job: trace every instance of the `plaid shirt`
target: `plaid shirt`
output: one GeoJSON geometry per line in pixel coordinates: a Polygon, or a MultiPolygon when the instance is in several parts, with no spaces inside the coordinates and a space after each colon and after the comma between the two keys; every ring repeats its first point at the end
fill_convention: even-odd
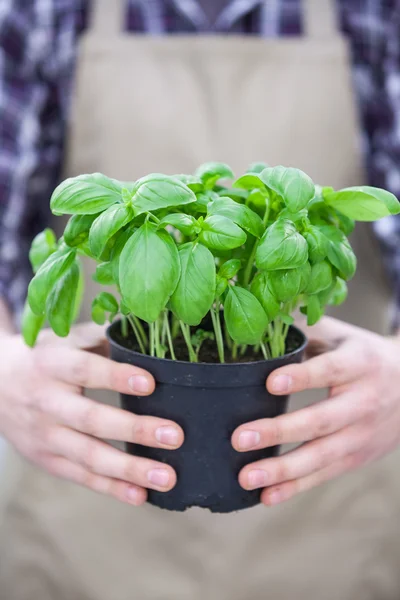
{"type": "MultiPolygon", "coordinates": [[[[28,259],[29,245],[34,235],[46,226],[49,217],[48,198],[59,178],[63,155],[63,144],[77,39],[88,22],[89,7],[81,0],[0,0],[0,294],[19,312],[24,300],[27,282],[31,275],[28,259]]],[[[387,188],[400,197],[400,4],[394,0],[337,0],[338,22],[349,39],[352,49],[354,81],[359,104],[369,184],[387,188]]],[[[153,34],[206,31],[249,34],[265,36],[302,35],[301,0],[232,0],[226,3],[214,24],[207,20],[207,5],[214,0],[134,0],[127,5],[126,26],[129,31],[146,32],[153,34]]],[[[375,231],[381,243],[384,259],[395,285],[397,304],[400,310],[400,217],[390,217],[375,224],[375,231]]]]}

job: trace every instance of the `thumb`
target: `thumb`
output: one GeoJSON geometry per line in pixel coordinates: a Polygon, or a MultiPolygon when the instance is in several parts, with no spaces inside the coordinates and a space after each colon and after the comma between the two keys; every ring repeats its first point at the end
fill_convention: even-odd
{"type": "Polygon", "coordinates": [[[89,351],[103,355],[108,357],[108,343],[106,337],[106,332],[108,325],[98,325],[92,322],[85,323],[76,325],[72,327],[69,335],[64,338],[56,338],[55,334],[48,328],[40,334],[39,341],[41,345],[50,345],[57,341],[57,346],[61,345],[89,351]]]}
{"type": "Polygon", "coordinates": [[[329,317],[324,317],[316,324],[312,326],[308,326],[305,316],[301,315],[300,317],[296,317],[295,324],[305,335],[308,339],[308,343],[306,351],[306,357],[312,357],[333,350],[348,337],[355,334],[358,328],[337,319],[329,317]]]}

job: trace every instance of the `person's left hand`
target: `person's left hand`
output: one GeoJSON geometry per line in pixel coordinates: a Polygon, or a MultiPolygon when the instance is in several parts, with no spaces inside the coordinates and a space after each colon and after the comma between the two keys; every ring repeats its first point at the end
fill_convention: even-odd
{"type": "Polygon", "coordinates": [[[329,398],[303,409],[271,419],[264,419],[241,426],[232,434],[233,447],[240,452],[289,443],[305,442],[299,447],[280,456],[259,461],[243,468],[239,476],[240,485],[247,490],[263,488],[261,499],[265,505],[277,504],[287,500],[299,493],[381,457],[396,448],[400,441],[400,337],[384,337],[330,318],[325,318],[316,326],[308,329],[307,334],[310,340],[308,352],[314,357],[299,365],[289,365],[274,371],[267,380],[267,388],[272,394],[283,395],[314,388],[329,388],[329,398]]]}

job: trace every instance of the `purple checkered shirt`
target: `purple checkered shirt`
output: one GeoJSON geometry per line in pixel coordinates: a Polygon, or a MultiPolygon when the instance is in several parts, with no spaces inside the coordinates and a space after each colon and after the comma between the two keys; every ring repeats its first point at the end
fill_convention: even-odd
{"type": "MultiPolygon", "coordinates": [[[[63,145],[77,41],[80,34],[87,26],[90,9],[87,2],[80,0],[1,0],[0,5],[0,293],[18,313],[22,306],[31,272],[28,261],[28,249],[33,236],[47,225],[49,215],[48,202],[51,192],[58,180],[63,157],[63,145]]],[[[400,197],[400,4],[394,0],[337,0],[338,24],[349,39],[352,50],[354,82],[359,104],[367,169],[370,184],[387,188],[400,197]]],[[[127,3],[126,28],[130,31],[162,35],[170,33],[207,31],[267,36],[302,35],[302,14],[300,0],[243,0],[219,1],[221,12],[211,24],[209,17],[216,12],[214,0],[134,0],[127,3]]],[[[394,283],[399,316],[400,312],[400,217],[390,217],[375,224],[375,231],[381,243],[383,258],[394,283]]]]}

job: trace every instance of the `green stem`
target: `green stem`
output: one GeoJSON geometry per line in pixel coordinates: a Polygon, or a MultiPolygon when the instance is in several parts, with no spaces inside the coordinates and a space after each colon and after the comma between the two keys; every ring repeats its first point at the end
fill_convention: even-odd
{"type": "Polygon", "coordinates": [[[172,360],[176,360],[171,333],[169,322],[168,311],[164,311],[164,321],[167,338],[169,347],[169,349],[172,360]]]}
{"type": "Polygon", "coordinates": [[[215,334],[220,362],[223,363],[225,362],[224,349],[224,343],[221,326],[220,317],[219,302],[217,302],[217,308],[211,308],[211,315],[215,334]]]}
{"type": "Polygon", "coordinates": [[[146,353],[146,349],[143,343],[142,339],[138,330],[135,322],[131,315],[128,315],[127,318],[133,330],[140,348],[141,352],[145,355],[146,353]]]}
{"type": "Polygon", "coordinates": [[[188,349],[190,362],[198,362],[197,357],[192,345],[190,337],[190,328],[181,321],[179,321],[182,333],[188,349]]]}
{"type": "Polygon", "coordinates": [[[123,337],[126,338],[128,337],[128,325],[127,318],[125,315],[121,315],[121,332],[123,337]]]}
{"type": "Polygon", "coordinates": [[[243,287],[247,288],[249,284],[251,277],[252,271],[254,264],[255,257],[258,245],[258,240],[256,239],[245,269],[243,279],[243,287]]]}
{"type": "Polygon", "coordinates": [[[232,348],[232,359],[235,361],[237,358],[237,353],[238,347],[236,343],[233,343],[232,348]]]}
{"type": "Polygon", "coordinates": [[[155,328],[154,323],[150,323],[149,325],[150,333],[150,354],[153,358],[155,355],[155,328]]]}
{"type": "Polygon", "coordinates": [[[154,324],[154,330],[155,346],[156,356],[159,358],[164,358],[163,353],[160,341],[160,336],[159,319],[157,319],[154,324]]]}
{"type": "Polygon", "coordinates": [[[149,342],[148,337],[146,333],[140,320],[136,316],[132,315],[132,317],[139,332],[143,343],[145,347],[149,347],[149,342]]]}
{"type": "Polygon", "coordinates": [[[271,358],[270,354],[268,350],[268,347],[263,343],[260,344],[260,345],[263,355],[265,359],[265,360],[269,360],[271,358]]]}
{"type": "Polygon", "coordinates": [[[225,342],[228,349],[231,350],[232,348],[232,339],[229,334],[225,322],[224,326],[224,330],[225,342]]]}

